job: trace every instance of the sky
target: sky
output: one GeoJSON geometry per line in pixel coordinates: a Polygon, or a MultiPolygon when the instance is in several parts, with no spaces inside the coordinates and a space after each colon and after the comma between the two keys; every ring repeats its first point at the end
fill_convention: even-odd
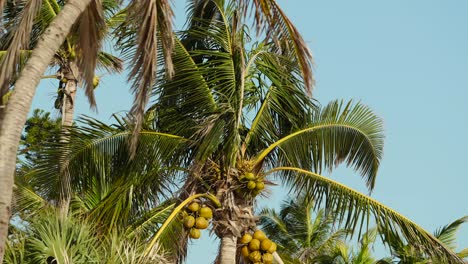
{"type": "MultiPolygon", "coordinates": [[[[468,180],[466,166],[468,162],[468,136],[468,102],[468,1],[404,0],[358,0],[354,1],[338,0],[321,1],[311,0],[278,0],[280,5],[302,34],[314,56],[316,85],[313,94],[323,105],[334,99],[354,99],[370,106],[376,114],[383,118],[386,138],[383,158],[372,197],[398,211],[431,232],[437,228],[468,214],[468,180]]],[[[109,123],[112,113],[129,110],[132,98],[124,76],[104,76],[96,93],[99,113],[92,113],[80,93],[76,113],[91,115],[109,123]]],[[[204,231],[202,240],[191,243],[187,264],[210,263],[218,248],[217,242],[204,231]]],[[[56,83],[46,80],[40,85],[32,108],[42,108],[52,112],[56,83]]],[[[351,170],[341,167],[329,176],[358,190],[366,192],[364,181],[351,170]]],[[[184,21],[185,1],[176,0],[176,25],[180,28],[184,21]]],[[[468,246],[468,224],[458,232],[459,250],[468,246]]],[[[284,197],[284,190],[279,189],[268,203],[278,204],[284,197]]],[[[378,255],[384,252],[376,249],[378,255]]]]}

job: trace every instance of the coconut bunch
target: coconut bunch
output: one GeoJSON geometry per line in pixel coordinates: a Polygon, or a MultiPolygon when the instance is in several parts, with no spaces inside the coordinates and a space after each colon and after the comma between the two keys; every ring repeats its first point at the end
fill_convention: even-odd
{"type": "Polygon", "coordinates": [[[205,229],[209,226],[209,221],[213,216],[212,209],[204,205],[201,205],[197,202],[191,202],[185,209],[183,221],[184,226],[189,232],[189,237],[193,239],[199,239],[201,235],[201,230],[205,229]]]}
{"type": "Polygon", "coordinates": [[[273,256],[272,254],[276,251],[277,247],[276,243],[268,239],[264,232],[260,230],[256,230],[253,234],[246,233],[241,237],[239,242],[243,245],[241,249],[241,253],[247,262],[258,264],[262,263],[265,264],[269,264],[273,263],[273,256]]]}
{"type": "Polygon", "coordinates": [[[265,187],[265,183],[262,177],[251,172],[246,172],[245,174],[241,174],[238,178],[239,183],[240,187],[237,192],[241,192],[245,194],[249,194],[253,196],[260,194],[265,187]]]}

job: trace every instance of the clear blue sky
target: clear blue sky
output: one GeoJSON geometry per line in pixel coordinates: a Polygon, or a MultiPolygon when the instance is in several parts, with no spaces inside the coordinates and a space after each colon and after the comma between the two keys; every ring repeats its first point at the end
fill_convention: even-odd
{"type": "MultiPolygon", "coordinates": [[[[468,163],[468,117],[468,1],[402,0],[383,1],[367,0],[352,1],[342,0],[319,1],[313,0],[277,0],[302,33],[314,55],[316,66],[315,73],[317,84],[313,95],[323,104],[335,98],[362,100],[384,119],[386,135],[384,156],[373,197],[400,212],[430,231],[468,214],[468,178],[466,167],[468,163]]],[[[113,77],[105,76],[97,93],[100,120],[107,121],[112,113],[128,109],[132,99],[124,77],[113,77]]],[[[188,259],[188,264],[210,263],[218,247],[217,242],[206,238],[193,244],[188,259]]],[[[39,107],[51,111],[56,84],[50,81],[45,81],[40,87],[33,107],[39,107]]],[[[341,169],[334,172],[332,177],[361,191],[365,191],[364,182],[351,170],[341,169]]],[[[180,26],[184,20],[185,1],[175,0],[177,18],[176,23],[180,26]]],[[[458,236],[459,248],[468,247],[468,226],[464,226],[458,236]]],[[[84,99],[78,102],[78,113],[91,114],[84,99]]]]}

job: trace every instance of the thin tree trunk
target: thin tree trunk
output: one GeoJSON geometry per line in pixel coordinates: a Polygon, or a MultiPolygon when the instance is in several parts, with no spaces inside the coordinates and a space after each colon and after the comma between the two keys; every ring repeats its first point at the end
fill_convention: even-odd
{"type": "Polygon", "coordinates": [[[220,264],[235,264],[236,262],[236,253],[237,241],[237,237],[233,235],[226,235],[221,239],[220,260],[220,264]]]}
{"type": "MultiPolygon", "coordinates": [[[[62,131],[60,142],[65,144],[70,141],[70,137],[68,130],[73,124],[73,119],[75,107],[75,99],[76,95],[78,70],[74,62],[70,62],[67,67],[67,69],[63,72],[64,76],[67,80],[64,90],[64,94],[61,113],[62,113],[61,131],[62,131]]],[[[63,158],[60,162],[60,195],[58,203],[59,212],[62,217],[67,216],[71,198],[70,175],[66,168],[68,164],[68,150],[61,154],[63,158]]]]}
{"type": "Polygon", "coordinates": [[[0,135],[0,263],[2,263],[5,249],[5,243],[7,238],[9,221],[11,213],[12,189],[14,181],[14,177],[16,161],[16,155],[22,130],[27,118],[35,91],[42,75],[46,70],[56,51],[64,41],[74,23],[92,0],[69,0],[62,10],[46,30],[40,39],[32,54],[15,85],[14,91],[9,101],[2,121],[0,135]]]}

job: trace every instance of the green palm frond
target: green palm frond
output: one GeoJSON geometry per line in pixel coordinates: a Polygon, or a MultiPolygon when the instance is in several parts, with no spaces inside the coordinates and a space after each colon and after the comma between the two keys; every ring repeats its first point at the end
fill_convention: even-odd
{"type": "Polygon", "coordinates": [[[246,112],[255,111],[256,115],[253,120],[245,140],[248,148],[252,150],[251,155],[264,148],[290,133],[292,129],[300,127],[305,123],[310,111],[316,108],[312,101],[305,94],[302,80],[297,77],[298,71],[297,65],[292,65],[287,58],[277,55],[269,51],[269,47],[261,45],[250,53],[246,71],[248,71],[246,89],[246,112]]]}
{"type": "Polygon", "coordinates": [[[27,219],[33,215],[39,213],[43,209],[48,207],[48,202],[38,195],[35,191],[31,189],[31,187],[25,185],[17,182],[14,187],[14,196],[13,213],[18,214],[27,219]]]}
{"type": "Polygon", "coordinates": [[[434,232],[434,236],[437,238],[448,248],[455,250],[457,245],[456,244],[456,234],[460,228],[462,224],[467,223],[468,221],[468,216],[464,216],[454,221],[453,222],[438,229],[434,232]]]}
{"type": "Polygon", "coordinates": [[[278,54],[287,54],[295,64],[299,65],[307,90],[311,92],[314,83],[312,69],[312,57],[311,53],[302,37],[296,28],[282,10],[277,3],[276,0],[243,0],[237,1],[244,17],[246,17],[249,12],[249,8],[253,7],[254,22],[256,26],[257,32],[266,34],[266,39],[271,41],[275,47],[275,52],[278,54]]]}
{"type": "Polygon", "coordinates": [[[333,101],[320,111],[313,114],[310,123],[306,124],[304,128],[298,130],[272,144],[258,155],[256,159],[258,164],[269,155],[273,155],[279,160],[278,164],[303,168],[319,173],[324,169],[331,170],[340,163],[345,162],[359,172],[365,178],[368,189],[372,190],[375,183],[378,167],[382,156],[383,144],[382,121],[368,107],[359,103],[353,105],[351,101],[345,104],[339,101],[333,101]]]}
{"type": "MultiPolygon", "coordinates": [[[[83,118],[84,126],[71,129],[71,141],[67,144],[55,143],[44,147],[42,158],[37,163],[36,170],[29,172],[41,195],[54,201],[59,182],[58,176],[60,167],[58,163],[61,159],[62,153],[68,153],[66,166],[61,167],[71,175],[72,183],[72,189],[78,194],[84,194],[88,191],[93,189],[96,183],[95,177],[101,186],[111,185],[115,182],[122,182],[131,185],[136,180],[141,180],[140,188],[146,188],[146,192],[138,191],[135,195],[152,195],[163,190],[167,190],[184,159],[187,140],[181,137],[153,131],[142,131],[135,160],[130,162],[128,150],[128,139],[132,132],[118,129],[89,118],[83,118]]],[[[105,192],[100,194],[105,197],[105,192]]]]}
{"type": "Polygon", "coordinates": [[[339,217],[335,219],[336,222],[344,224],[344,228],[354,231],[361,231],[364,225],[368,226],[371,216],[383,236],[403,237],[409,243],[413,245],[418,245],[418,250],[429,256],[447,263],[464,263],[461,259],[435,237],[407,218],[388,207],[371,198],[335,181],[315,173],[298,168],[292,167],[278,167],[269,171],[267,174],[278,172],[278,176],[285,180],[291,188],[304,190],[309,195],[315,199],[317,205],[325,206],[328,211],[338,213],[339,217]]]}
{"type": "Polygon", "coordinates": [[[109,73],[119,73],[123,71],[123,61],[119,58],[109,53],[101,51],[98,55],[97,67],[102,69],[108,72],[109,73]]]}

